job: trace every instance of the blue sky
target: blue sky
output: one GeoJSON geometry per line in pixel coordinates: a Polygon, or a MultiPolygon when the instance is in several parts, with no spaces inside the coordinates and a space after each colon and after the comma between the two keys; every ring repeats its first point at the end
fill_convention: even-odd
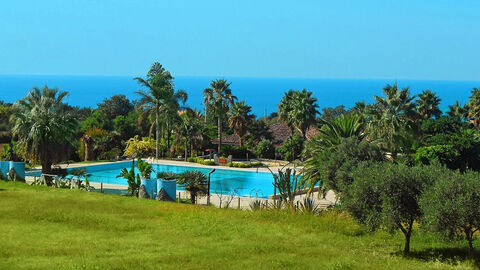
{"type": "Polygon", "coordinates": [[[174,75],[209,76],[327,78],[366,78],[476,80],[480,79],[480,22],[478,18],[480,1],[476,0],[414,0],[393,1],[385,0],[360,0],[238,1],[199,1],[109,0],[3,1],[0,11],[0,74],[99,75],[144,75],[152,61],[161,61],[174,75]]]}

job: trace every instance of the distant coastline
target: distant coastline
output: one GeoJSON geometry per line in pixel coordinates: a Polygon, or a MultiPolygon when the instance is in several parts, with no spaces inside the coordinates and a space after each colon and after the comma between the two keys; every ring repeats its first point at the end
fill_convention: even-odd
{"type": "MultiPolygon", "coordinates": [[[[232,82],[231,88],[240,100],[244,99],[253,108],[253,112],[259,117],[263,116],[266,110],[268,114],[277,110],[277,106],[284,92],[290,89],[307,89],[314,92],[320,108],[342,105],[349,107],[353,106],[357,101],[373,102],[373,95],[381,95],[382,87],[388,84],[392,84],[397,80],[380,79],[327,79],[261,78],[225,77],[232,82]]],[[[124,94],[130,99],[136,99],[137,95],[133,93],[141,87],[129,76],[72,76],[40,75],[0,75],[0,101],[13,102],[24,97],[33,86],[41,87],[46,84],[50,87],[57,87],[62,90],[70,93],[66,100],[70,105],[95,108],[102,100],[116,94],[124,94]]],[[[410,86],[411,94],[417,94],[423,90],[430,89],[434,91],[442,98],[441,109],[445,110],[457,100],[463,104],[467,102],[472,88],[480,86],[480,81],[406,80],[398,80],[399,87],[410,86]]],[[[188,105],[198,109],[202,109],[203,96],[202,92],[208,85],[211,80],[218,78],[213,76],[209,77],[178,76],[174,78],[176,88],[186,90],[189,95],[188,105]]]]}

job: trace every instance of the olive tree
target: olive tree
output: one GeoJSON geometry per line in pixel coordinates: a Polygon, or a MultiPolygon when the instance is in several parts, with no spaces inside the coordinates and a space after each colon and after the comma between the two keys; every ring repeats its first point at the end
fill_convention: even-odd
{"type": "Polygon", "coordinates": [[[421,208],[424,213],[424,219],[427,227],[435,231],[440,231],[452,235],[452,233],[463,233],[468,242],[470,253],[474,252],[473,240],[475,232],[480,230],[480,177],[479,173],[469,172],[463,175],[457,172],[450,172],[438,175],[438,179],[435,184],[428,188],[420,201],[421,208]]]}
{"type": "Polygon", "coordinates": [[[410,252],[410,239],[412,234],[414,222],[420,220],[422,216],[422,212],[419,205],[419,199],[424,189],[432,182],[435,175],[430,168],[422,167],[408,167],[402,164],[385,163],[363,163],[353,173],[353,182],[342,198],[344,204],[346,208],[357,221],[368,226],[372,230],[379,228],[385,228],[391,232],[398,230],[402,232],[405,237],[404,253],[410,252]]]}

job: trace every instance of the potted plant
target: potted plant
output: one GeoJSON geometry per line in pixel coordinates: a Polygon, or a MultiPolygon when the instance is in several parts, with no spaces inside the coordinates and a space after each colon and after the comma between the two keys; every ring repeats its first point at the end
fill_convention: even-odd
{"type": "Polygon", "coordinates": [[[161,172],[157,173],[157,189],[158,195],[157,195],[159,200],[174,201],[175,201],[176,197],[176,180],[178,177],[178,175],[174,173],[170,172],[161,172]]]}
{"type": "Polygon", "coordinates": [[[137,163],[137,167],[140,173],[141,179],[141,185],[143,185],[144,186],[148,196],[153,199],[156,195],[157,191],[156,179],[151,179],[151,174],[153,169],[151,165],[140,158],[138,158],[137,163]]]}

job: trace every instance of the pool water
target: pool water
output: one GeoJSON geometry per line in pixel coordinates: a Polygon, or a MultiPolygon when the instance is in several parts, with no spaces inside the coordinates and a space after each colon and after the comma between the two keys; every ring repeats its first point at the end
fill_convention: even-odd
{"type": "MultiPolygon", "coordinates": [[[[273,177],[270,173],[262,172],[255,172],[234,170],[222,169],[216,168],[215,172],[211,175],[211,193],[240,196],[265,198],[273,194],[274,190],[273,185],[273,177]]],[[[87,179],[91,182],[97,182],[122,185],[128,185],[126,179],[117,177],[120,173],[122,168],[127,168],[129,171],[133,163],[130,161],[128,162],[122,162],[100,165],[94,165],[82,167],[86,169],[89,175],[87,179]]],[[[190,170],[200,171],[207,175],[212,168],[204,168],[183,166],[156,164],[152,164],[153,170],[152,177],[156,176],[157,172],[168,172],[181,173],[190,170]]],[[[181,187],[177,186],[177,189],[183,190],[181,187]]],[[[138,173],[137,167],[135,172],[138,173]]]]}

